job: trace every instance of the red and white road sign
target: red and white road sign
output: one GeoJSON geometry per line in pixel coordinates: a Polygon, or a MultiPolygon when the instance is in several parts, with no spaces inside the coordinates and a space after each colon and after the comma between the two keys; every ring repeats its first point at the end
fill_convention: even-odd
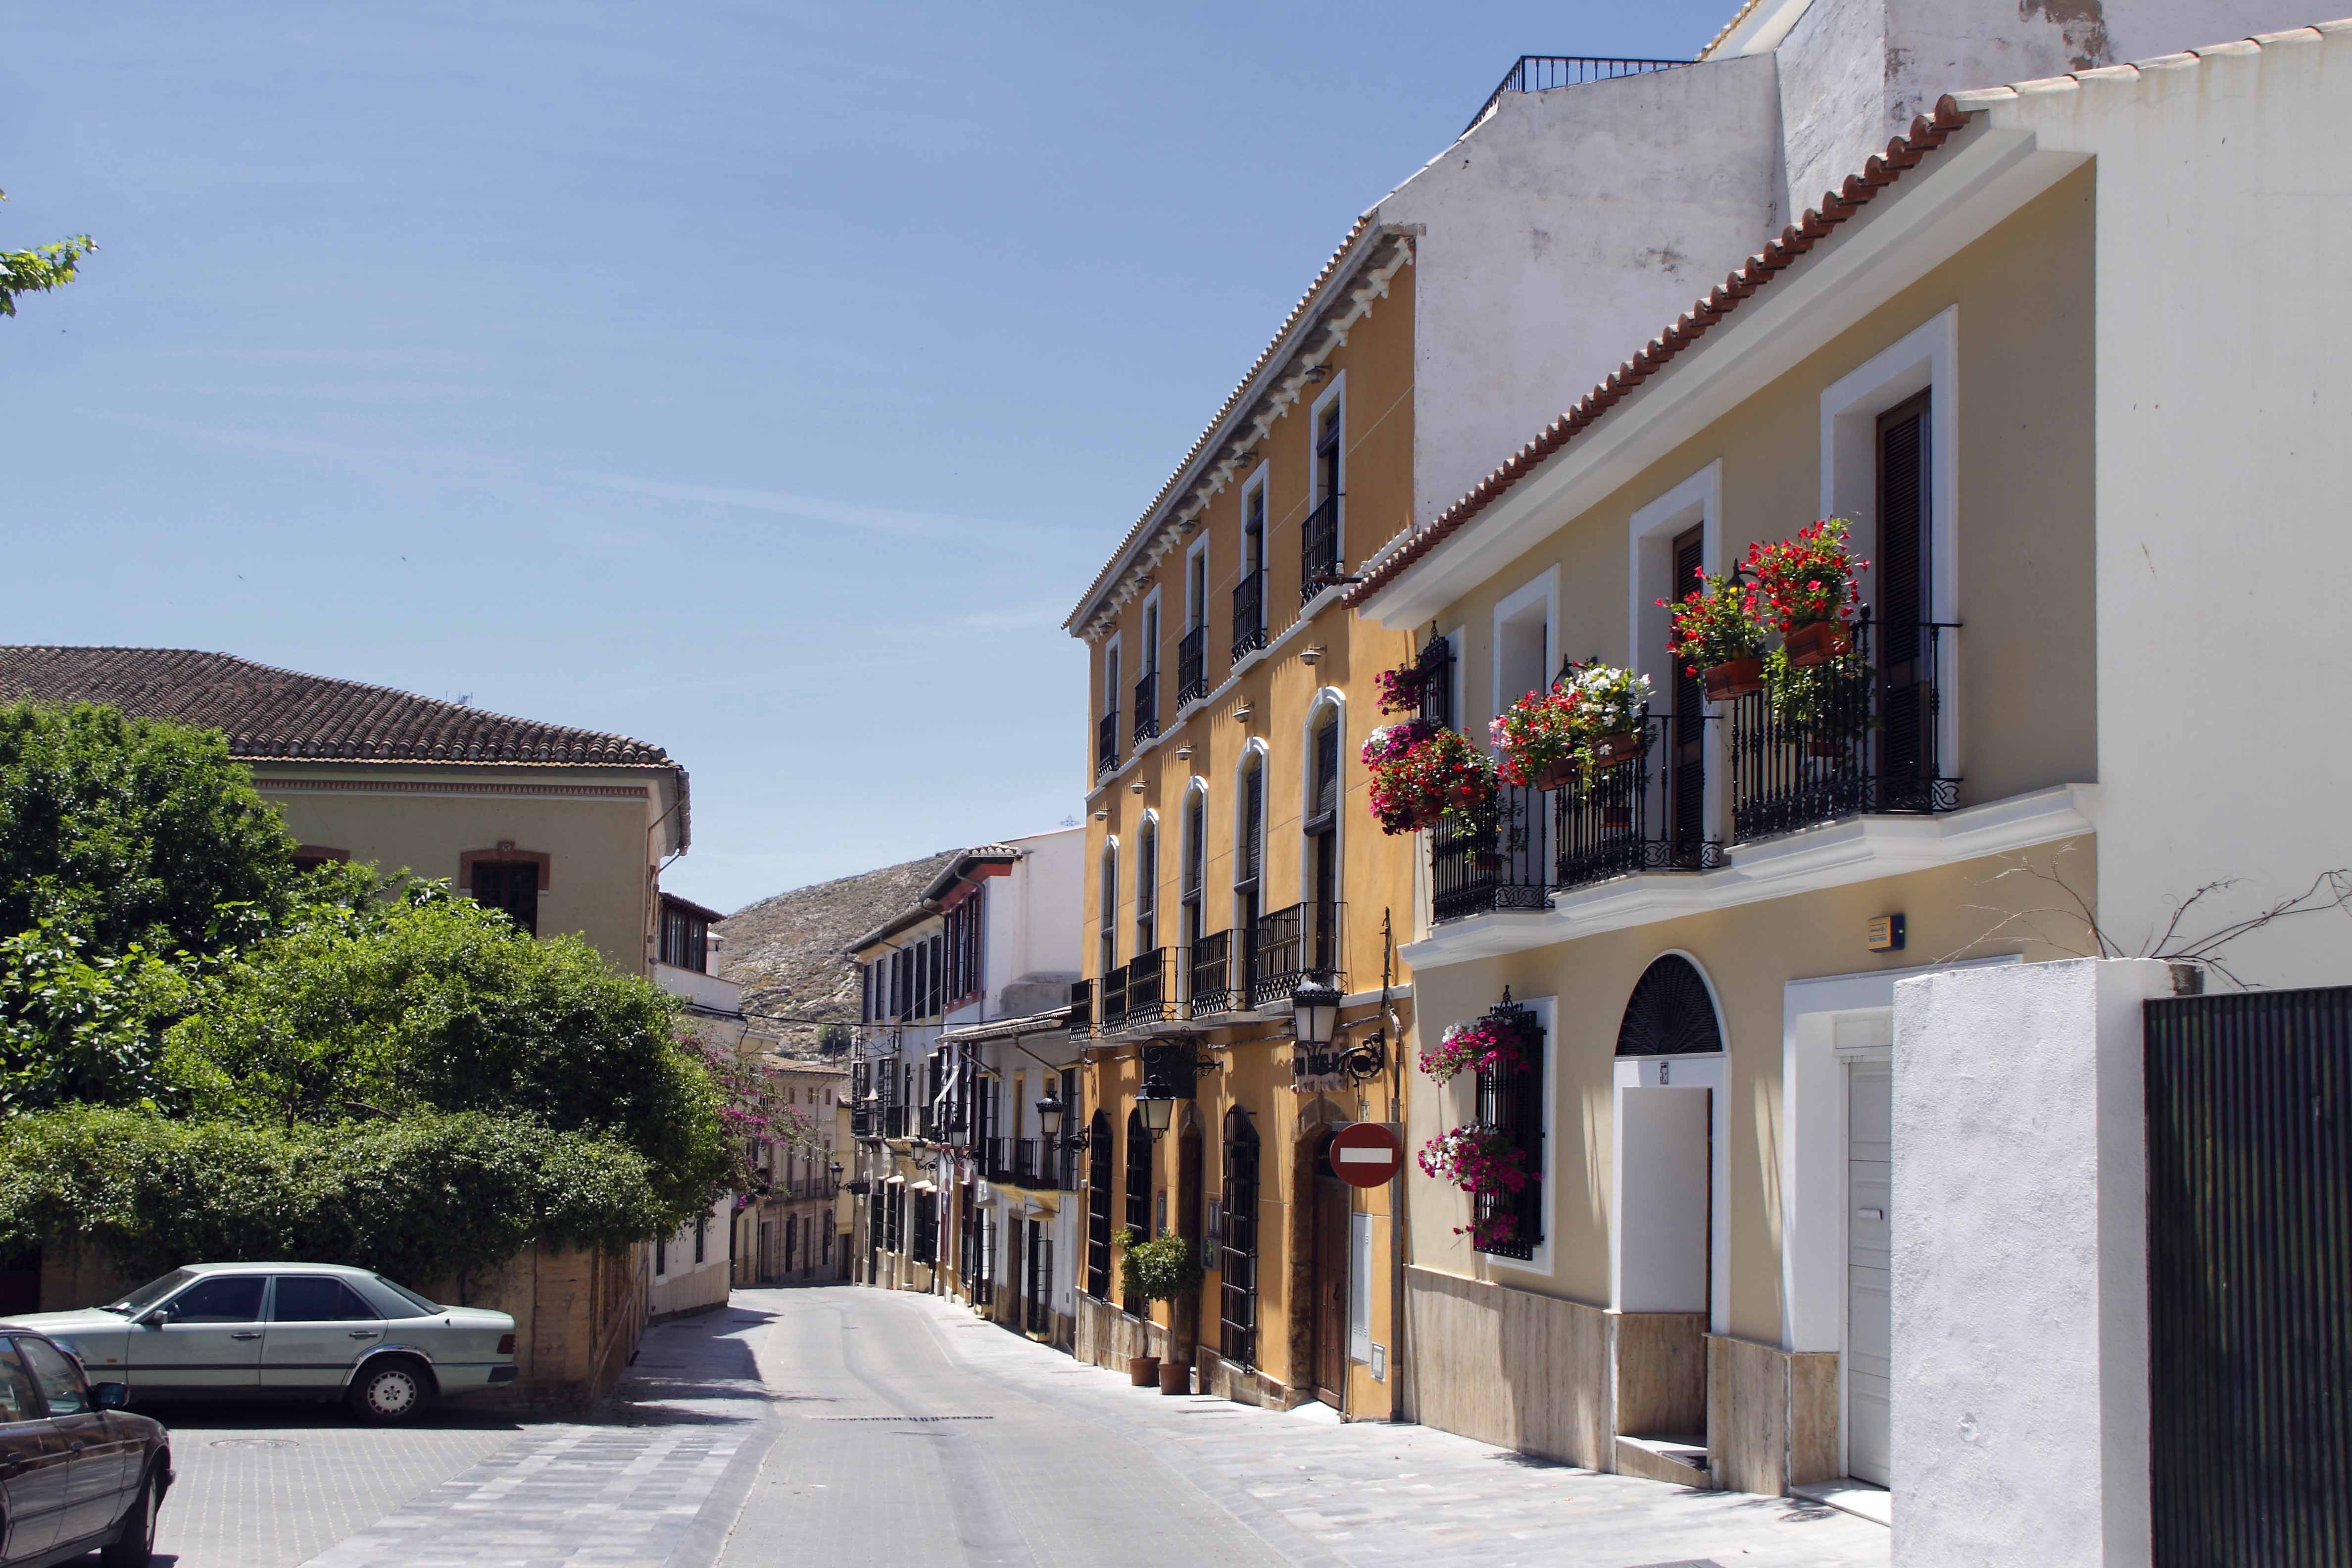
{"type": "Polygon", "coordinates": [[[1401,1137],[1389,1124],[1360,1121],[1344,1127],[1336,1131],[1329,1147],[1329,1159],[1334,1173],[1341,1181],[1359,1187],[1374,1187],[1395,1177],[1403,1168],[1404,1153],[1401,1137]]]}

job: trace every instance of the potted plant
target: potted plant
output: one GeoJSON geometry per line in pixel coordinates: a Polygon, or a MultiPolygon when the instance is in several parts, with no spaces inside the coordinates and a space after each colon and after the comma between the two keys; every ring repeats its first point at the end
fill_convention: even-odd
{"type": "Polygon", "coordinates": [[[1800,666],[1785,648],[1774,650],[1766,659],[1767,705],[1774,725],[1785,741],[1801,742],[1808,755],[1832,758],[1864,733],[1871,724],[1871,673],[1861,659],[1843,655],[1822,663],[1800,666]]]}
{"type": "Polygon", "coordinates": [[[1417,661],[1394,668],[1376,672],[1375,680],[1380,694],[1379,708],[1382,713],[1402,713],[1417,711],[1421,702],[1425,674],[1417,661]]]}
{"type": "Polygon", "coordinates": [[[1474,1247],[1487,1248],[1509,1240],[1516,1230],[1512,1216],[1504,1212],[1481,1218],[1475,1213],[1480,1197],[1510,1195],[1525,1189],[1531,1179],[1524,1152],[1501,1130],[1477,1123],[1454,1129],[1426,1142],[1417,1155],[1417,1163],[1425,1174],[1460,1188],[1474,1200],[1471,1225],[1454,1227],[1454,1234],[1470,1236],[1474,1247]]]}
{"type": "Polygon", "coordinates": [[[1780,629],[1789,665],[1799,669],[1816,667],[1845,654],[1852,646],[1851,623],[1860,595],[1853,574],[1869,563],[1851,558],[1846,542],[1850,525],[1842,518],[1829,518],[1811,523],[1793,538],[1771,544],[1751,543],[1748,561],[1762,606],[1758,613],[1780,629]]]}
{"type": "Polygon", "coordinates": [[[1655,601],[1669,611],[1673,628],[1667,650],[1687,675],[1702,679],[1707,701],[1727,701],[1760,690],[1764,685],[1763,657],[1766,628],[1753,610],[1754,589],[1720,575],[1710,576],[1702,571],[1696,574],[1698,586],[1677,602],[1655,601]]]}
{"type": "Polygon", "coordinates": [[[1498,773],[1502,781],[1516,786],[1556,790],[1570,786],[1580,776],[1580,752],[1586,737],[1577,711],[1582,697],[1572,683],[1561,682],[1541,691],[1529,691],[1490,724],[1490,739],[1499,753],[1498,773]]]}
{"type": "MultiPolygon", "coordinates": [[[[1171,1300],[1199,1288],[1204,1273],[1192,1242],[1171,1232],[1147,1240],[1131,1227],[1123,1227],[1113,1237],[1121,1248],[1121,1285],[1126,1296],[1149,1300],[1171,1300]]],[[[1164,1394],[1189,1393],[1190,1366],[1171,1356],[1165,1360],[1146,1355],[1129,1358],[1130,1378],[1135,1386],[1150,1386],[1156,1382],[1164,1394]]]]}
{"type": "Polygon", "coordinates": [[[1462,1071],[1483,1072],[1506,1068],[1517,1068],[1526,1066],[1526,1042],[1520,1029],[1488,1016],[1446,1026],[1438,1043],[1423,1047],[1419,1059],[1420,1069],[1442,1084],[1462,1071]]]}
{"type": "Polygon", "coordinates": [[[1460,733],[1418,719],[1374,731],[1361,753],[1371,776],[1367,796],[1384,834],[1395,835],[1435,826],[1442,818],[1451,816],[1475,828],[1483,821],[1491,824],[1496,812],[1495,765],[1460,733]]]}
{"type": "Polygon", "coordinates": [[[1622,668],[1594,663],[1582,667],[1574,680],[1580,695],[1580,721],[1588,737],[1585,747],[1587,773],[1637,756],[1643,746],[1642,729],[1651,694],[1650,679],[1622,668]]]}

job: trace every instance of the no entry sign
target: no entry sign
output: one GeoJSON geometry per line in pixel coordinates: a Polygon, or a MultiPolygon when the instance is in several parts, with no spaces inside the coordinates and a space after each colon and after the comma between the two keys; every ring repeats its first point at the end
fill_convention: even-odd
{"type": "Polygon", "coordinates": [[[1343,1127],[1335,1133],[1329,1147],[1329,1159],[1333,1172],[1341,1181],[1359,1187],[1374,1187],[1391,1180],[1402,1171],[1405,1160],[1402,1141],[1394,1130],[1385,1123],[1358,1122],[1343,1127]]]}

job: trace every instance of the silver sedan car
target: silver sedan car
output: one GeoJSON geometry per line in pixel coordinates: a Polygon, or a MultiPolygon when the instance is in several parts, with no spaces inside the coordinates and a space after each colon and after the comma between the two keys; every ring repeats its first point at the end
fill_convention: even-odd
{"type": "Polygon", "coordinates": [[[76,1354],[92,1379],[125,1383],[131,1400],[284,1398],[346,1401],[362,1419],[384,1425],[408,1420],[438,1398],[494,1387],[515,1380],[515,1320],[501,1311],[436,1304],[373,1271],[336,1265],[250,1262],[183,1267],[103,1307],[15,1317],[12,1321],[47,1335],[76,1354]]]}

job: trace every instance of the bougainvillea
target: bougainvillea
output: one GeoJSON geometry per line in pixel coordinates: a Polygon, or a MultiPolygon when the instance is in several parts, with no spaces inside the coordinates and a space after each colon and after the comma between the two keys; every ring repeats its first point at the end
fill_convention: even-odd
{"type": "Polygon", "coordinates": [[[1533,1178],[1527,1168],[1525,1153],[1502,1131],[1475,1124],[1454,1129],[1424,1142],[1416,1161],[1425,1174],[1460,1188],[1474,1199],[1474,1216],[1469,1226],[1454,1227],[1454,1234],[1469,1236],[1475,1247],[1490,1248],[1510,1240],[1516,1231],[1512,1217],[1507,1211],[1478,1217],[1475,1212],[1475,1200],[1486,1195],[1503,1196],[1523,1191],[1533,1178]]]}
{"type": "Polygon", "coordinates": [[[1852,559],[1847,547],[1848,522],[1840,517],[1817,521],[1800,531],[1794,538],[1769,544],[1751,543],[1747,563],[1754,580],[1749,606],[1758,619],[1787,634],[1805,626],[1853,617],[1861,595],[1853,574],[1868,566],[1868,561],[1852,559]]]}
{"type": "Polygon", "coordinates": [[[1761,656],[1767,628],[1756,610],[1757,589],[1720,575],[1711,576],[1701,571],[1695,574],[1699,586],[1677,601],[1657,600],[1656,604],[1671,612],[1672,631],[1666,649],[1686,675],[1695,677],[1716,666],[1761,656]]]}
{"type": "Polygon", "coordinates": [[[1517,1068],[1527,1065],[1519,1032],[1488,1016],[1447,1026],[1438,1044],[1423,1047],[1418,1061],[1422,1071],[1442,1083],[1462,1071],[1486,1072],[1507,1067],[1517,1068]]]}
{"type": "Polygon", "coordinates": [[[1380,710],[1383,714],[1416,711],[1420,704],[1424,679],[1423,672],[1417,663],[1377,672],[1375,679],[1380,696],[1380,710]]]}
{"type": "Polygon", "coordinates": [[[1441,816],[1450,816],[1472,826],[1491,824],[1496,813],[1495,765],[1457,731],[1433,726],[1415,731],[1415,722],[1378,731],[1365,746],[1364,759],[1371,773],[1368,794],[1370,808],[1385,834],[1397,835],[1435,826],[1441,816]]]}

